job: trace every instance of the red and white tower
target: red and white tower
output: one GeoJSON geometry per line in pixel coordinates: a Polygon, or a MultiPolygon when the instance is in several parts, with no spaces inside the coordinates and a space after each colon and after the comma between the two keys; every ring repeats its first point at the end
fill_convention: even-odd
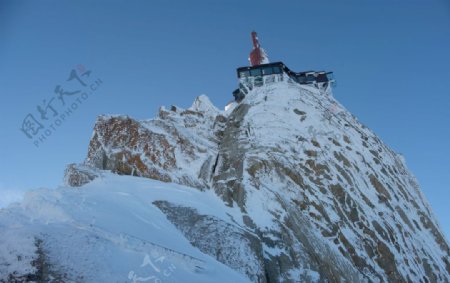
{"type": "Polygon", "coordinates": [[[250,53],[249,61],[251,66],[257,66],[257,65],[269,63],[269,60],[267,54],[263,48],[261,47],[258,39],[257,34],[254,30],[251,34],[253,44],[253,48],[251,52],[250,53]]]}

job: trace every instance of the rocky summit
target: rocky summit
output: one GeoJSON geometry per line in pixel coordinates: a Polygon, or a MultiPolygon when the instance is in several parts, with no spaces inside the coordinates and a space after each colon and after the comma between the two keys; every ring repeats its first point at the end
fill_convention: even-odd
{"type": "MultiPolygon", "coordinates": [[[[205,96],[198,97],[190,109],[183,109],[173,106],[169,109],[161,108],[157,118],[141,122],[125,116],[100,116],[95,126],[85,165],[121,174],[138,176],[185,185],[202,190],[213,190],[228,206],[239,208],[244,226],[214,221],[207,215],[197,215],[194,207],[183,207],[160,201],[158,206],[193,245],[225,264],[245,274],[254,282],[450,282],[449,247],[414,177],[408,170],[402,156],[394,152],[332,97],[330,90],[299,85],[286,78],[285,81],[270,83],[255,88],[239,103],[235,103],[225,112],[218,111],[205,96]],[[228,244],[221,230],[227,230],[225,237],[238,238],[245,248],[228,244]],[[243,261],[242,252],[253,259],[243,261]]],[[[75,186],[81,182],[68,182],[75,186]]]]}
{"type": "MultiPolygon", "coordinates": [[[[157,118],[139,121],[127,116],[100,116],[95,124],[86,159],[83,164],[70,164],[66,171],[65,179],[68,186],[56,199],[76,199],[77,209],[61,212],[60,222],[70,222],[77,210],[88,210],[95,214],[101,211],[88,203],[112,202],[115,209],[103,211],[101,215],[110,214],[119,219],[131,213],[140,219],[142,225],[134,229],[109,231],[99,215],[97,222],[85,219],[84,231],[95,231],[100,239],[110,241],[113,248],[122,247],[124,242],[142,252],[144,245],[137,245],[130,235],[139,233],[162,252],[178,259],[177,268],[184,260],[191,263],[190,267],[176,269],[190,275],[199,273],[196,283],[216,265],[226,267],[222,273],[229,277],[215,277],[216,282],[363,282],[450,282],[450,252],[448,244],[415,178],[408,170],[403,157],[392,150],[334,99],[330,89],[298,84],[285,75],[278,81],[265,81],[262,85],[252,87],[241,101],[229,104],[226,111],[219,111],[206,96],[199,96],[190,108],[184,109],[174,106],[160,109],[157,118]],[[180,240],[161,246],[162,237],[157,235],[179,235],[180,240]],[[178,256],[181,251],[195,253],[187,248],[192,247],[204,256],[178,256]],[[145,178],[161,181],[143,184],[138,194],[134,182],[144,182],[145,178]],[[131,201],[130,194],[137,206],[125,206],[131,201]],[[112,241],[118,234],[123,235],[120,241],[112,241]],[[160,214],[165,217],[155,224],[160,214]]],[[[58,243],[46,243],[46,237],[37,237],[41,255],[58,243]]],[[[84,265],[69,267],[82,275],[84,265]]],[[[56,253],[47,252],[47,261],[51,263],[56,253]]],[[[78,256],[86,260],[90,258],[87,252],[78,256]]],[[[61,206],[52,202],[55,210],[61,206]]],[[[63,264],[58,270],[68,270],[63,264]]]]}

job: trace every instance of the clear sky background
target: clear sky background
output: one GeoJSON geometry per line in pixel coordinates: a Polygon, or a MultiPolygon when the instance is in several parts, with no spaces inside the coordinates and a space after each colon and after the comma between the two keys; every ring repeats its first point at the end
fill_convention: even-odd
{"type": "MultiPolygon", "coordinates": [[[[248,54],[251,49],[250,32],[254,29],[258,32],[263,47],[267,50],[272,61],[282,60],[293,70],[334,70],[338,85],[334,92],[335,97],[394,150],[403,154],[411,171],[415,174],[439,221],[448,238],[450,234],[450,92],[450,2],[445,0],[401,1],[392,0],[360,1],[188,1],[44,1],[0,0],[0,130],[0,206],[20,196],[23,191],[41,187],[53,188],[61,185],[66,164],[84,161],[96,116],[100,114],[126,114],[139,119],[152,118],[161,105],[188,107],[197,95],[206,94],[221,109],[232,97],[231,93],[237,86],[235,68],[247,65],[248,54]],[[55,96],[55,86],[73,87],[74,81],[67,81],[70,71],[80,64],[92,71],[90,78],[100,78],[103,84],[38,147],[19,130],[25,117],[29,112],[39,117],[36,107],[55,96]]],[[[54,101],[56,110],[63,110],[58,101],[54,101]]]]}

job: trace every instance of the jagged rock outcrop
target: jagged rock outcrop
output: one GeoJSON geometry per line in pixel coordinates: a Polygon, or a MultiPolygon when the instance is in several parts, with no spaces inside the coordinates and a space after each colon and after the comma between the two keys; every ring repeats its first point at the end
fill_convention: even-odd
{"type": "Polygon", "coordinates": [[[193,245],[231,267],[244,273],[255,282],[450,282],[449,247],[415,179],[408,170],[402,157],[385,145],[375,134],[360,123],[325,90],[296,84],[286,77],[283,81],[270,83],[252,89],[242,102],[226,112],[220,112],[204,97],[197,98],[192,107],[186,110],[173,107],[169,110],[161,109],[158,118],[141,122],[125,116],[101,116],[96,123],[85,165],[122,174],[140,176],[212,190],[229,206],[239,208],[242,218],[235,221],[244,223],[245,229],[224,223],[206,215],[200,215],[193,209],[160,202],[158,206],[193,245]],[[239,251],[219,236],[219,232],[243,243],[239,251]],[[242,253],[251,254],[251,262],[242,263],[242,253]]]}
{"type": "Polygon", "coordinates": [[[138,121],[127,116],[100,116],[97,120],[89,146],[88,155],[84,165],[104,170],[110,170],[118,174],[146,177],[167,182],[174,182],[200,188],[208,188],[209,176],[204,172],[210,166],[203,166],[204,162],[211,163],[212,157],[216,155],[217,146],[217,138],[212,135],[215,120],[219,114],[219,110],[215,108],[206,96],[199,96],[188,110],[172,106],[169,111],[162,107],[159,112],[158,118],[145,121],[138,121]]]}

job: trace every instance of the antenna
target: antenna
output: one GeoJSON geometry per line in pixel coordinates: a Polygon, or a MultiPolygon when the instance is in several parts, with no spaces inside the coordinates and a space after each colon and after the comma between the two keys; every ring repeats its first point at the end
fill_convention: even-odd
{"type": "Polygon", "coordinates": [[[258,39],[256,31],[252,31],[251,36],[253,45],[253,49],[250,53],[249,59],[251,67],[252,66],[256,66],[262,64],[269,63],[269,61],[266,52],[260,46],[259,39],[258,39]]]}

